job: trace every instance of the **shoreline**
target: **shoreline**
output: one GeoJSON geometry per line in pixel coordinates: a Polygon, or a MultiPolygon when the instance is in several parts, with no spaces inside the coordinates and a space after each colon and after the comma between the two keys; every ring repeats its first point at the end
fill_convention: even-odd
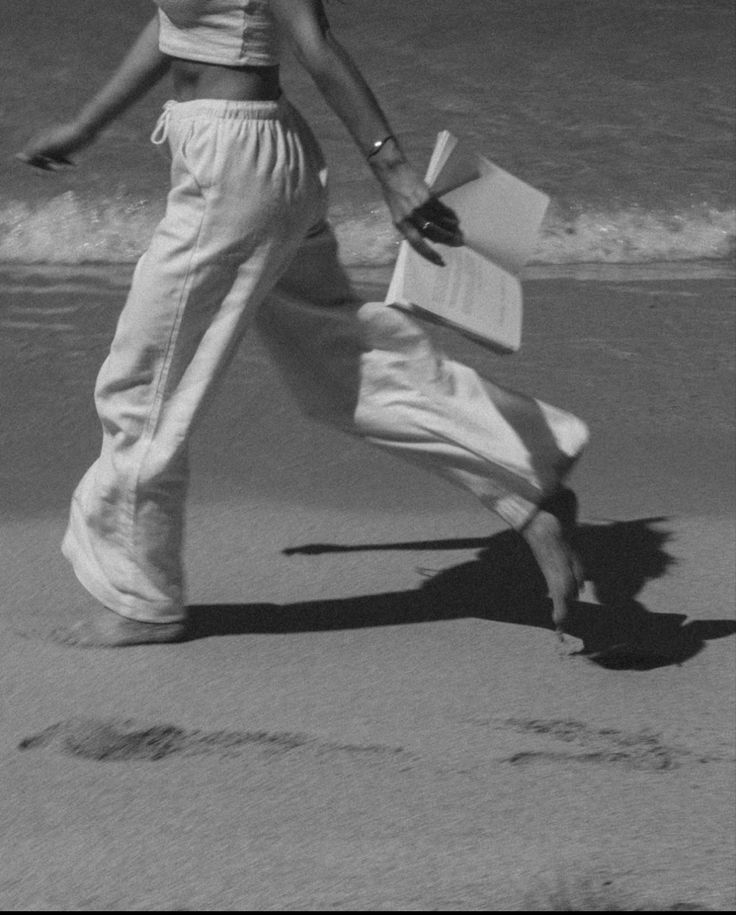
{"type": "MultiPolygon", "coordinates": [[[[529,263],[521,273],[522,281],[569,279],[596,282],[632,282],[685,279],[699,280],[736,278],[736,261],[732,259],[698,259],[690,260],[638,262],[606,262],[590,261],[563,263],[529,263]]],[[[137,261],[95,261],[59,263],[49,262],[0,261],[0,278],[10,275],[27,276],[42,274],[51,277],[65,278],[74,275],[97,276],[110,282],[127,284],[137,261]]],[[[388,284],[394,264],[345,265],[346,270],[357,283],[369,285],[388,284]]]]}

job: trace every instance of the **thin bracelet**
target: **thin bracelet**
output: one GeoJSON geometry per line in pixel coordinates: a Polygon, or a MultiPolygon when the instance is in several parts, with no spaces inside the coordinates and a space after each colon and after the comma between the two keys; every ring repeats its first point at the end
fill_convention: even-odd
{"type": "Polygon", "coordinates": [[[371,146],[370,151],[366,155],[366,159],[369,160],[381,150],[386,143],[390,140],[396,140],[393,134],[389,134],[389,135],[382,139],[374,142],[371,146]]]}

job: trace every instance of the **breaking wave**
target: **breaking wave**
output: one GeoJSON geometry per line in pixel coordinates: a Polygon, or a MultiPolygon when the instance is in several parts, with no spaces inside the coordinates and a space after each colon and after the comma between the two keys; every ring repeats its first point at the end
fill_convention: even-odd
{"type": "MultiPolygon", "coordinates": [[[[638,263],[729,258],[733,254],[736,240],[736,211],[701,207],[670,212],[654,212],[642,209],[583,210],[574,215],[564,214],[553,205],[543,225],[533,262],[545,264],[588,263],[638,263]]],[[[36,205],[13,200],[0,207],[0,262],[35,264],[125,263],[137,260],[161,215],[164,202],[134,201],[124,197],[85,201],[71,190],[36,205]]],[[[385,208],[378,203],[354,213],[337,209],[332,215],[344,262],[350,266],[378,266],[392,263],[399,239],[389,221],[385,208]]]]}

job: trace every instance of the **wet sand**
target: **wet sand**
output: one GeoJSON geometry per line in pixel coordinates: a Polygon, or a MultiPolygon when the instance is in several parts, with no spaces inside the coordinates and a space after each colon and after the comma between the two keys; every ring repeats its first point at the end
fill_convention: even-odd
{"type": "MultiPolygon", "coordinates": [[[[94,652],[65,649],[48,641],[50,629],[73,618],[79,591],[58,550],[70,490],[96,452],[98,432],[89,394],[125,292],[129,269],[7,270],[0,278],[0,366],[2,483],[0,640],[0,902],[9,910],[235,910],[626,909],[683,906],[728,910],[736,903],[734,873],[734,601],[733,278],[705,273],[590,271],[528,280],[524,350],[501,359],[449,333],[437,335],[443,347],[503,382],[575,411],[590,423],[593,443],[573,479],[583,509],[580,545],[589,578],[572,622],[595,658],[559,658],[549,626],[549,604],[528,556],[504,528],[462,492],[299,416],[254,338],[243,347],[195,442],[186,557],[198,637],[183,645],[94,652]]],[[[382,275],[359,275],[374,296],[382,275]]]]}

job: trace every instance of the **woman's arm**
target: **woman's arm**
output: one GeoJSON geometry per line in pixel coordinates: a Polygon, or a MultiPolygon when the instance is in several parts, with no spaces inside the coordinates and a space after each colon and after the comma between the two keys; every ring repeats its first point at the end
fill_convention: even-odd
{"type": "Polygon", "coordinates": [[[271,0],[271,6],[282,30],[289,38],[298,59],[312,77],[328,103],[340,118],[367,159],[381,186],[394,223],[415,249],[432,262],[442,264],[441,256],[423,240],[423,235],[436,242],[453,245],[463,244],[456,214],[435,198],[407,161],[372,91],[351,57],[331,33],[322,0],[271,0]],[[374,145],[391,136],[389,140],[374,153],[374,145]]]}
{"type": "Polygon", "coordinates": [[[145,27],[115,72],[92,99],[83,106],[75,117],[67,122],[45,130],[30,141],[20,155],[23,160],[44,167],[49,167],[56,163],[65,161],[67,156],[92,142],[101,130],[142,96],[166,74],[170,64],[170,58],[160,52],[158,45],[158,15],[145,27]]]}

